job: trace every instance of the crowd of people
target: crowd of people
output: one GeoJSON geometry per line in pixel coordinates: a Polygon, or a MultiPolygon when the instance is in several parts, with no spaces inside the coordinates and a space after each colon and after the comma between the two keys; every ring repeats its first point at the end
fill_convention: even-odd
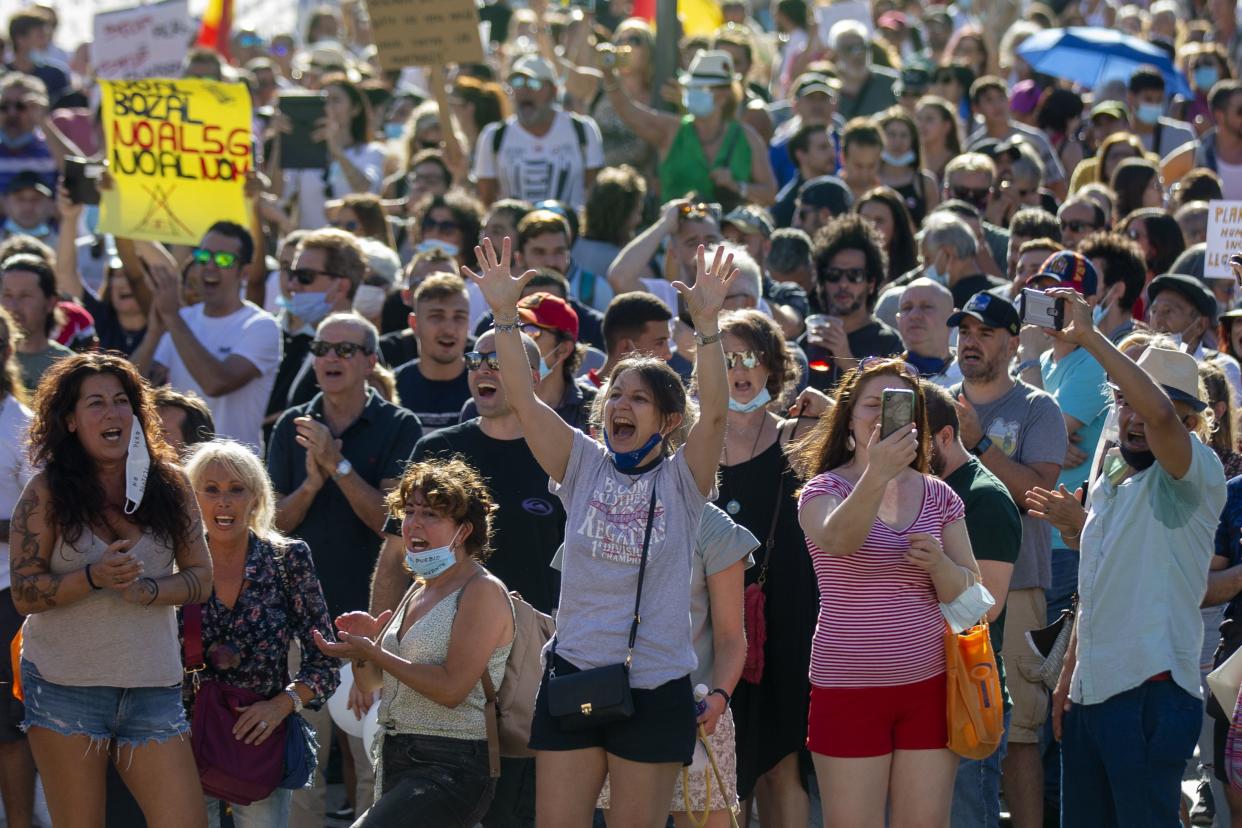
{"type": "Polygon", "coordinates": [[[247,85],[254,108],[246,226],[220,217],[190,246],[113,236],[65,176],[66,159],[108,159],[89,47],[63,51],[54,5],[11,12],[0,42],[0,362],[0,634],[14,658],[0,660],[0,792],[7,825],[322,827],[329,818],[361,826],[840,826],[988,828],[1242,826],[1241,732],[1205,677],[1242,644],[1242,266],[1223,272],[1206,252],[1210,204],[1242,198],[1242,31],[1236,0],[1001,2],[870,0],[870,19],[839,19],[806,0],[720,0],[711,24],[677,42],[626,0],[567,6],[497,0],[480,7],[486,62],[382,71],[364,3],[317,7],[294,33],[234,29],[221,48],[189,47],[182,76],[247,85]],[[964,606],[987,625],[1001,683],[1005,734],[989,756],[965,759],[950,749],[945,622],[964,606]],[[1119,31],[1148,42],[1151,59],[1089,86],[1020,55],[1025,40],[1071,25],[1119,31]],[[293,127],[281,101],[309,93],[322,97],[323,116],[300,141],[324,150],[319,168],[281,156],[293,127]],[[328,766],[339,768],[346,799],[329,799],[328,766]],[[906,419],[889,428],[890,400],[909,399],[906,419]],[[257,784],[260,756],[280,770],[266,787],[257,784]]]}

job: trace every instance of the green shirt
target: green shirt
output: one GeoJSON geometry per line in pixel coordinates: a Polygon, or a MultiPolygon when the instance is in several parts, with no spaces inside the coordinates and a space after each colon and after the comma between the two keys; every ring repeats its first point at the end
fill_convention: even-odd
{"type": "Polygon", "coordinates": [[[718,201],[716,187],[710,176],[712,169],[728,168],[738,183],[750,182],[752,161],[750,144],[742,127],[736,120],[729,120],[714,163],[709,164],[694,126],[694,116],[685,115],[666,156],[659,166],[661,197],[664,201],[684,197],[692,192],[705,201],[718,201]]]}
{"type": "Polygon", "coordinates": [[[32,395],[36,390],[41,378],[48,368],[55,362],[73,354],[72,350],[54,341],[49,340],[48,348],[35,354],[30,354],[19,351],[16,353],[21,370],[23,383],[32,395]]]}
{"type": "MultiPolygon", "coordinates": [[[[965,505],[965,520],[975,560],[993,560],[1011,564],[1016,561],[1021,546],[1022,524],[1019,512],[1004,484],[977,459],[972,458],[944,479],[965,505]]],[[[999,675],[1004,688],[1005,674],[1000,654],[1004,630],[1005,613],[1003,609],[995,621],[990,624],[991,642],[996,655],[999,675]]],[[[1005,689],[1005,706],[1011,704],[1005,689]]]]}

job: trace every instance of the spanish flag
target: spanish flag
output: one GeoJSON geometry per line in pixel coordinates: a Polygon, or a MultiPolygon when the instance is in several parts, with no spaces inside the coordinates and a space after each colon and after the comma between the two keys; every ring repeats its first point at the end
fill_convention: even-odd
{"type": "Polygon", "coordinates": [[[233,12],[233,0],[209,0],[207,8],[204,13],[199,33],[194,45],[212,49],[220,54],[227,60],[231,61],[229,50],[230,35],[233,12]]]}
{"type": "MultiPolygon", "coordinates": [[[[724,22],[718,0],[677,0],[678,16],[681,22],[683,36],[711,36],[724,22]]],[[[633,16],[644,18],[654,25],[657,17],[657,0],[634,0],[632,12],[633,16]]]]}

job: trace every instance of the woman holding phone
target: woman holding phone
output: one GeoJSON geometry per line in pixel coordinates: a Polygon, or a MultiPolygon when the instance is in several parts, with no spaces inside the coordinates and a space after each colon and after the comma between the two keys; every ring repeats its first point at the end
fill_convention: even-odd
{"type": "Polygon", "coordinates": [[[808,743],[817,772],[826,825],[882,826],[887,812],[894,826],[949,819],[958,757],[948,749],[944,630],[939,604],[952,602],[980,577],[965,525],[963,503],[947,484],[929,473],[929,438],[923,392],[915,372],[903,360],[868,358],[845,377],[837,391],[834,405],[799,449],[794,464],[808,481],[799,496],[799,517],[817,575],[821,597],[819,620],[812,646],[808,743]],[[893,431],[885,435],[884,419],[893,431]]]}

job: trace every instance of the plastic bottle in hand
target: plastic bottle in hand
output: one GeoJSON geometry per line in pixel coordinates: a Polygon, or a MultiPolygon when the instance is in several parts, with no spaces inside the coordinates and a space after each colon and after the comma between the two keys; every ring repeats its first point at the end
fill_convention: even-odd
{"type": "MultiPolygon", "coordinates": [[[[708,765],[708,755],[702,738],[696,738],[694,756],[688,772],[695,773],[701,773],[706,772],[708,765]]],[[[696,718],[706,712],[707,708],[706,698],[709,694],[709,688],[702,684],[698,684],[694,689],[694,694],[696,706],[696,718]]]]}

